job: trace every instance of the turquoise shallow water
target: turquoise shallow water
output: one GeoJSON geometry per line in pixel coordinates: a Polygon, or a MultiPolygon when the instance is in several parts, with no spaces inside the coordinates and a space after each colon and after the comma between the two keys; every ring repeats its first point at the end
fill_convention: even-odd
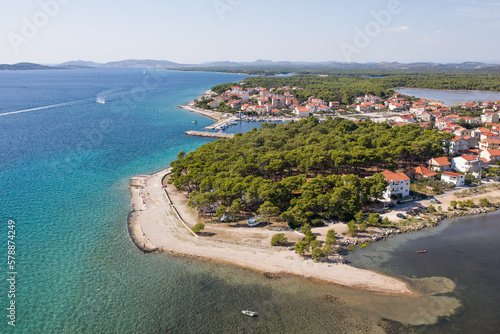
{"type": "MultiPolygon", "coordinates": [[[[130,176],[162,170],[182,151],[190,151],[205,143],[208,139],[184,136],[184,131],[201,128],[212,123],[209,119],[174,107],[195,98],[215,84],[240,80],[243,76],[211,73],[187,73],[160,71],[84,69],[61,71],[0,72],[0,113],[20,112],[0,117],[0,252],[7,256],[7,223],[10,218],[16,220],[16,327],[7,325],[8,284],[5,278],[0,281],[0,293],[0,333],[326,333],[363,330],[370,321],[355,307],[326,303],[323,294],[361,298],[357,292],[299,278],[268,279],[264,275],[240,268],[164,254],[142,255],[127,236],[126,217],[130,209],[128,185],[130,176]],[[257,311],[262,315],[256,319],[243,317],[239,311],[246,308],[257,311]],[[97,97],[105,98],[106,104],[95,103],[97,97]]],[[[259,124],[244,123],[230,129],[230,132],[251,130],[259,124]]],[[[413,268],[424,276],[433,274],[427,262],[413,268]]],[[[4,259],[0,264],[1,277],[7,278],[7,264],[4,259]]]]}
{"type": "MultiPolygon", "coordinates": [[[[195,98],[215,84],[240,80],[243,76],[211,73],[191,73],[133,70],[83,70],[0,72],[0,114],[18,112],[0,117],[0,238],[5,259],[7,252],[7,223],[10,218],[16,220],[16,327],[9,326],[6,321],[9,285],[4,278],[0,284],[0,329],[0,333],[205,333],[292,332],[308,330],[327,333],[332,329],[331,319],[316,311],[329,305],[322,304],[312,307],[322,292],[338,288],[291,278],[286,283],[267,279],[261,274],[230,266],[225,266],[164,254],[142,255],[133,244],[127,235],[126,218],[130,207],[128,185],[130,176],[162,170],[182,151],[190,151],[210,140],[185,136],[184,131],[209,125],[212,120],[174,107],[195,98]],[[258,310],[263,316],[253,322],[241,315],[240,311],[246,308],[258,310]],[[104,97],[106,104],[96,103],[96,97],[104,97]]],[[[247,131],[259,124],[247,123],[234,127],[229,131],[247,131]]],[[[7,278],[7,262],[3,260],[0,266],[2,277],[7,278]]]]}

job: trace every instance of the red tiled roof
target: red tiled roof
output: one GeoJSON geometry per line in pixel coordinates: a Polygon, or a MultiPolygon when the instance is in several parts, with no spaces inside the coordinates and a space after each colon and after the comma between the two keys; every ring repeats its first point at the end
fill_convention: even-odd
{"type": "Polygon", "coordinates": [[[413,174],[417,174],[422,175],[428,177],[436,176],[438,174],[429,169],[424,166],[417,166],[419,167],[414,168],[409,171],[409,173],[413,174]]]}
{"type": "Polygon", "coordinates": [[[477,157],[477,156],[465,154],[464,154],[461,156],[460,157],[468,161],[471,161],[476,159],[477,157]]]}
{"type": "Polygon", "coordinates": [[[433,159],[438,165],[442,166],[446,166],[451,165],[451,164],[448,159],[447,157],[438,157],[433,159]]]}
{"type": "Polygon", "coordinates": [[[443,172],[442,175],[446,175],[450,176],[459,177],[461,174],[450,172],[443,172]]]}
{"type": "Polygon", "coordinates": [[[409,181],[410,180],[408,176],[404,173],[395,173],[388,170],[386,170],[382,172],[388,182],[395,181],[399,182],[400,181],[405,180],[409,181]]]}
{"type": "Polygon", "coordinates": [[[500,156],[500,149],[489,149],[487,150],[486,151],[492,156],[500,156]]]}

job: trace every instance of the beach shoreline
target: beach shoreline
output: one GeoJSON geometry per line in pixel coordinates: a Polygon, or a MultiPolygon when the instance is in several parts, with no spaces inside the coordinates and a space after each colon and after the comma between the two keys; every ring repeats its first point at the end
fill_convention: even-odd
{"type": "MultiPolygon", "coordinates": [[[[404,280],[373,271],[358,268],[342,263],[314,262],[298,255],[291,248],[275,247],[219,240],[199,236],[190,229],[189,225],[193,226],[196,221],[188,224],[184,220],[193,218],[186,214],[188,208],[184,208],[185,203],[181,203],[176,199],[172,200],[170,194],[175,193],[176,189],[171,185],[164,185],[163,179],[172,171],[168,168],[159,172],[149,175],[139,175],[131,179],[130,189],[132,208],[128,221],[128,227],[132,241],[143,252],[166,252],[178,255],[234,265],[253,270],[274,277],[280,277],[284,275],[293,275],[336,284],[347,287],[382,294],[398,296],[416,297],[421,295],[410,288],[404,280]]],[[[468,197],[474,198],[485,197],[483,194],[468,197]]],[[[175,196],[184,196],[178,192],[175,196]]],[[[450,193],[449,198],[454,195],[450,193]]]]}
{"type": "Polygon", "coordinates": [[[382,294],[413,297],[420,295],[409,288],[406,282],[396,278],[371,271],[353,267],[346,264],[321,262],[317,263],[303,258],[292,251],[275,250],[271,247],[267,248],[250,247],[245,245],[216,242],[205,238],[196,238],[192,233],[179,219],[179,214],[175,212],[174,204],[169,202],[166,189],[162,185],[162,179],[171,171],[169,169],[150,175],[141,175],[131,179],[131,192],[132,212],[134,219],[129,219],[129,230],[140,231],[131,238],[136,245],[143,246],[149,252],[167,252],[197,258],[201,258],[223,263],[228,263],[274,276],[293,275],[329,282],[352,288],[382,294]]]}

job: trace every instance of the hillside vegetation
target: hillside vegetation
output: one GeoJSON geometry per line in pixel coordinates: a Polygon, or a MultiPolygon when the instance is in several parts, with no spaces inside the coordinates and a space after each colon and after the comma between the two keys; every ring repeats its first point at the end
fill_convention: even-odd
{"type": "Polygon", "coordinates": [[[441,144],[446,136],[435,130],[422,130],[417,124],[392,128],[384,123],[362,122],[357,123],[339,118],[334,119],[328,118],[324,123],[312,118],[286,124],[264,124],[260,129],[237,135],[233,138],[209,143],[188,154],[180,152],[177,160],[170,164],[173,168],[172,181],[178,190],[189,192],[191,205],[196,206],[200,213],[209,212],[215,207],[222,207],[232,214],[244,212],[261,212],[267,210],[277,214],[294,227],[317,219],[350,218],[361,209],[363,204],[381,196],[387,185],[384,175],[377,173],[385,169],[395,170],[409,168],[423,163],[432,157],[443,153],[441,144]]]}

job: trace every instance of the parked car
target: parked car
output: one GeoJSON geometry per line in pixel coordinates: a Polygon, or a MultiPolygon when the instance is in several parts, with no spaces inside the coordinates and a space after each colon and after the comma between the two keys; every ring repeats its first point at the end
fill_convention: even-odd
{"type": "Polygon", "coordinates": [[[405,219],[406,218],[403,214],[399,213],[396,215],[398,218],[405,219]]]}
{"type": "Polygon", "coordinates": [[[220,220],[222,222],[229,222],[233,220],[234,220],[235,217],[232,215],[226,215],[226,214],[222,216],[220,220]]]}
{"type": "Polygon", "coordinates": [[[248,224],[249,227],[254,227],[259,225],[263,223],[264,223],[264,221],[261,217],[260,214],[249,219],[248,224]]]}

